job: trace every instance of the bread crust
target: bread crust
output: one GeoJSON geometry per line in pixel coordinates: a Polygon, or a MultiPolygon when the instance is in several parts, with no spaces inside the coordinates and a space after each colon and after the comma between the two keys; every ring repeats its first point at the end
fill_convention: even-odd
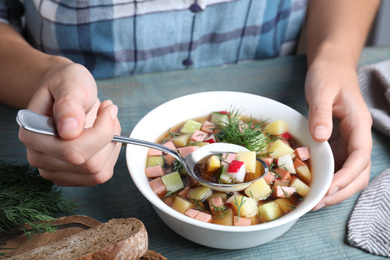
{"type": "Polygon", "coordinates": [[[57,259],[55,260],[70,259],[86,260],[95,259],[106,259],[110,260],[119,259],[138,259],[144,255],[148,249],[148,236],[144,225],[140,220],[133,218],[125,219],[113,219],[94,228],[86,230],[72,236],[50,244],[10,258],[11,259],[57,259]]]}

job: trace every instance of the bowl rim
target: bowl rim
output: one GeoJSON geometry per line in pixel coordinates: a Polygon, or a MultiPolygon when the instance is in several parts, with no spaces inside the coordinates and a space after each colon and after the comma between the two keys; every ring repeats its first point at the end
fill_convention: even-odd
{"type": "MultiPolygon", "coordinates": [[[[315,142],[324,152],[327,156],[328,166],[328,171],[331,172],[316,196],[318,200],[306,203],[304,207],[302,206],[303,202],[292,211],[275,220],[269,222],[248,226],[227,226],[203,222],[191,218],[175,210],[166,204],[155,194],[144,189],[144,186],[137,177],[133,175],[131,170],[132,166],[130,162],[131,158],[130,156],[135,147],[131,145],[126,145],[126,162],[131,178],[138,189],[149,202],[151,203],[155,210],[159,210],[172,217],[189,225],[210,230],[228,232],[253,232],[273,228],[290,222],[296,220],[311,210],[324,196],[329,188],[333,178],[334,164],[333,155],[329,143],[325,142],[320,143],[316,142],[310,137],[311,141],[315,142]]],[[[294,109],[278,101],[259,95],[235,91],[208,91],[204,92],[199,92],[174,98],[158,106],[146,114],[136,125],[130,135],[133,138],[137,138],[138,133],[140,126],[163,107],[168,106],[183,99],[189,99],[198,98],[202,95],[231,95],[254,98],[263,99],[289,110],[293,113],[307,121],[306,117],[294,109]]],[[[164,128],[161,133],[166,130],[164,128]]]]}

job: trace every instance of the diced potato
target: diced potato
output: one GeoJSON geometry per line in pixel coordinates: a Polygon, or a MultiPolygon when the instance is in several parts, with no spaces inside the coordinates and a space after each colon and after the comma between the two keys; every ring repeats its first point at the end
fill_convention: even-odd
{"type": "Polygon", "coordinates": [[[213,194],[208,197],[210,198],[221,197],[223,201],[226,201],[227,200],[227,196],[226,192],[213,192],[213,194]]]}
{"type": "Polygon", "coordinates": [[[237,154],[237,160],[244,162],[247,172],[254,173],[256,173],[256,152],[252,151],[239,151],[237,154]]]}
{"type": "Polygon", "coordinates": [[[245,196],[236,195],[232,200],[228,200],[230,203],[232,208],[235,215],[237,215],[245,217],[249,217],[253,216],[257,214],[257,203],[255,199],[249,198],[245,196]]]}
{"type": "Polygon", "coordinates": [[[222,213],[213,214],[212,219],[213,217],[213,223],[216,224],[231,226],[233,225],[233,213],[232,209],[228,208],[221,214],[222,213]]]}
{"type": "Polygon", "coordinates": [[[204,145],[208,145],[211,143],[206,142],[202,141],[204,142],[194,142],[193,146],[194,145],[201,147],[206,146],[204,145]]]}
{"type": "Polygon", "coordinates": [[[311,180],[311,173],[309,169],[308,165],[304,165],[297,167],[297,176],[303,181],[308,184],[310,184],[311,180]]]}
{"type": "Polygon", "coordinates": [[[164,167],[164,157],[162,156],[149,156],[147,162],[147,167],[153,167],[159,165],[162,167],[164,167]]]}
{"type": "Polygon", "coordinates": [[[245,177],[245,181],[249,182],[257,179],[264,175],[264,168],[262,164],[257,159],[256,161],[256,169],[255,173],[247,172],[245,177]]]}
{"type": "Polygon", "coordinates": [[[187,198],[199,201],[202,201],[206,199],[210,196],[212,195],[212,190],[208,187],[203,186],[199,186],[190,190],[187,194],[187,198]]]}
{"type": "Polygon", "coordinates": [[[293,160],[292,159],[291,154],[286,154],[286,155],[279,157],[277,161],[277,166],[280,168],[282,168],[290,172],[290,174],[294,174],[296,173],[296,169],[295,169],[293,160]]]}
{"type": "Polygon", "coordinates": [[[295,188],[297,193],[303,197],[305,197],[308,193],[310,191],[310,187],[304,183],[304,182],[297,178],[293,178],[292,182],[291,183],[290,187],[294,187],[295,188]]]}
{"type": "Polygon", "coordinates": [[[268,152],[272,158],[279,158],[287,154],[292,154],[294,151],[289,145],[278,139],[274,142],[268,147],[268,152]]]}
{"type": "Polygon", "coordinates": [[[182,134],[184,135],[179,135],[174,137],[172,140],[172,141],[176,147],[183,147],[187,146],[188,142],[189,143],[191,136],[191,134],[182,134]]]}
{"type": "Polygon", "coordinates": [[[172,205],[173,208],[179,212],[184,214],[187,210],[195,206],[194,205],[191,201],[190,201],[180,196],[176,196],[174,201],[172,205]]]}
{"type": "Polygon", "coordinates": [[[266,222],[276,219],[282,215],[282,211],[280,209],[278,205],[275,201],[271,201],[258,207],[258,211],[261,219],[266,222]]]}
{"type": "Polygon", "coordinates": [[[186,122],[180,130],[181,133],[184,134],[193,134],[196,130],[200,130],[202,126],[202,123],[192,120],[187,120],[186,122]]]}
{"type": "Polygon", "coordinates": [[[168,192],[168,193],[172,193],[176,192],[181,189],[184,188],[184,185],[181,178],[180,174],[177,172],[172,172],[161,177],[161,179],[166,188],[168,192]]]}
{"type": "Polygon", "coordinates": [[[280,209],[283,214],[292,210],[296,208],[295,207],[294,204],[287,199],[285,198],[280,198],[274,201],[278,204],[278,205],[280,209]]]}
{"type": "Polygon", "coordinates": [[[266,126],[264,130],[268,133],[272,135],[280,135],[288,131],[288,125],[285,121],[281,120],[277,120],[270,123],[266,126]]]}
{"type": "Polygon", "coordinates": [[[270,187],[263,178],[260,179],[252,183],[249,187],[245,189],[245,193],[249,198],[253,198],[256,202],[260,200],[264,200],[265,199],[270,195],[272,191],[270,187]]]}
{"type": "Polygon", "coordinates": [[[207,161],[207,171],[210,172],[214,172],[218,170],[221,166],[221,164],[220,160],[218,156],[213,155],[213,156],[210,157],[207,161]]]}

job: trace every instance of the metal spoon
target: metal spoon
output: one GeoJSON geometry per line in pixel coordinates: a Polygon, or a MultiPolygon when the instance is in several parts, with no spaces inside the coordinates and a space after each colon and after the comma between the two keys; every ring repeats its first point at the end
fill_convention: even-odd
{"type": "MultiPolygon", "coordinates": [[[[230,192],[235,191],[239,191],[244,189],[257,179],[250,182],[229,184],[209,182],[202,179],[194,173],[194,166],[198,161],[207,156],[214,154],[221,154],[227,152],[247,151],[247,149],[241,146],[225,143],[216,143],[203,146],[194,152],[183,158],[178,152],[163,145],[147,141],[121,136],[115,135],[111,141],[135,145],[138,145],[156,149],[171,155],[181,162],[190,176],[196,179],[201,184],[218,191],[230,192]]],[[[19,125],[25,129],[35,133],[54,136],[58,136],[55,124],[52,118],[39,114],[29,110],[19,110],[17,114],[16,120],[19,125]]],[[[259,179],[263,177],[268,171],[268,165],[263,161],[258,159],[264,167],[263,175],[259,179]]]]}

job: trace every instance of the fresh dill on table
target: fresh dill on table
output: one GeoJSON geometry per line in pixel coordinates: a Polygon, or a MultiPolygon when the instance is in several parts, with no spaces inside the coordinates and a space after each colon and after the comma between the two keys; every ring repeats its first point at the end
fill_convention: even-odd
{"type": "Polygon", "coordinates": [[[17,228],[21,228],[25,235],[29,236],[46,232],[53,232],[57,229],[51,222],[55,220],[57,213],[72,213],[78,208],[74,202],[63,197],[62,190],[56,186],[50,181],[42,178],[39,174],[38,170],[27,164],[12,163],[0,161],[0,233],[7,233],[11,232],[17,228]]]}

